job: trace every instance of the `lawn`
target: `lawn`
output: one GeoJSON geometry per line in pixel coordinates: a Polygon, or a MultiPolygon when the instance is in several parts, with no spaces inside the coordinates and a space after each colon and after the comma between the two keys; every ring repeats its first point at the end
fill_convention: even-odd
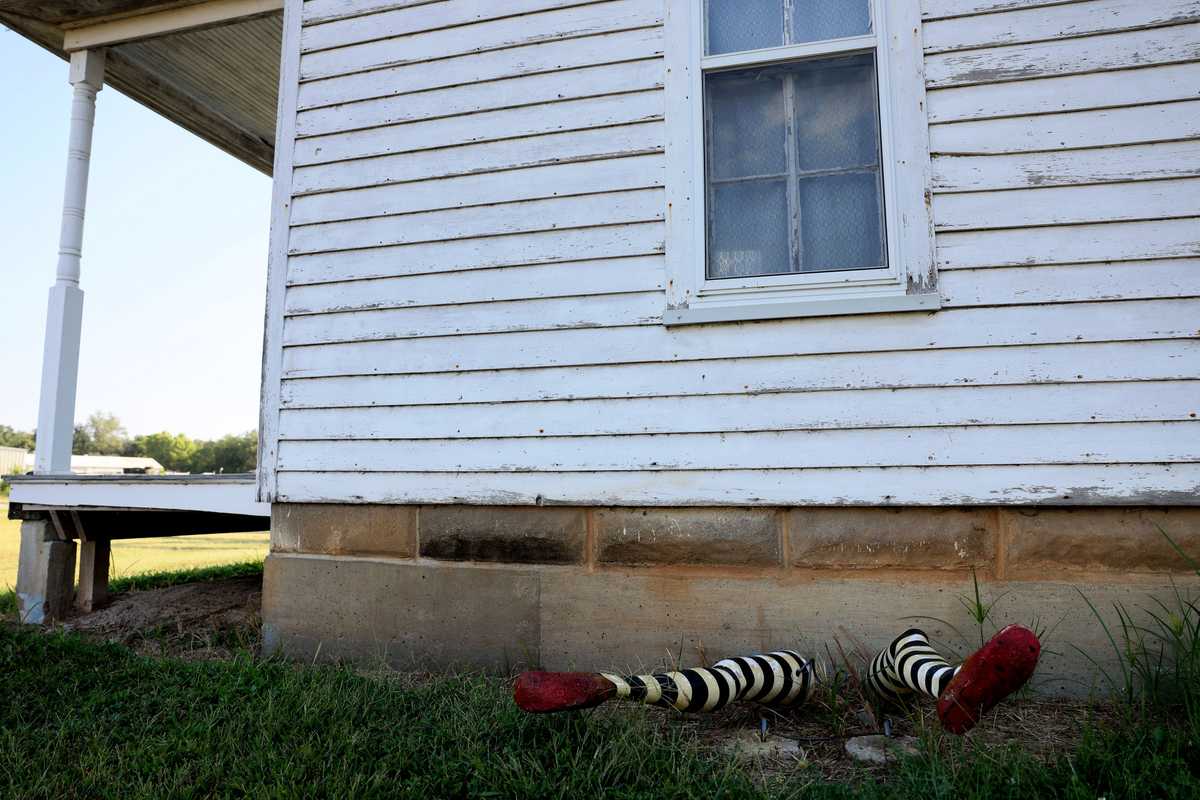
{"type": "MultiPolygon", "coordinates": [[[[745,703],[714,715],[689,715],[613,702],[592,711],[545,716],[524,714],[514,706],[509,679],[477,675],[413,675],[377,665],[334,667],[293,664],[260,655],[257,615],[195,619],[190,629],[170,611],[135,631],[100,626],[87,635],[15,625],[10,594],[0,602],[0,682],[0,798],[270,797],[275,798],[748,798],[1014,800],[1021,798],[1200,798],[1200,607],[1182,595],[1177,608],[1163,607],[1162,625],[1111,631],[1114,645],[1127,655],[1124,700],[1092,703],[1020,697],[1003,704],[965,738],[942,733],[927,707],[890,715],[899,731],[917,735],[918,753],[888,767],[860,767],[844,757],[844,739],[863,725],[864,698],[845,677],[825,689],[804,709],[771,717],[771,738],[799,742],[795,755],[766,761],[733,758],[727,745],[757,730],[761,713],[745,703]]],[[[262,566],[258,563],[138,576],[113,582],[120,603],[160,607],[162,598],[177,592],[194,606],[199,589],[225,597],[234,586],[258,588],[262,566]]]]}
{"type": "Polygon", "coordinates": [[[477,676],[423,677],[326,667],[299,667],[242,654],[221,662],[144,658],[116,645],[91,642],[78,637],[7,626],[0,629],[0,795],[15,798],[307,797],[402,798],[501,797],[524,798],[955,798],[1193,798],[1200,795],[1195,731],[1143,717],[1134,725],[1100,728],[1086,734],[1074,750],[1043,763],[1015,746],[998,749],[930,734],[922,740],[922,753],[885,772],[862,772],[831,783],[801,762],[767,774],[746,767],[707,747],[692,727],[658,709],[618,706],[583,713],[537,716],[517,711],[505,680],[477,676]]]}
{"type": "MultiPolygon", "coordinates": [[[[111,575],[117,577],[167,570],[259,560],[265,557],[269,543],[269,534],[264,532],[190,536],[155,539],[123,540],[114,542],[111,575]]],[[[20,522],[7,519],[8,501],[0,497],[0,592],[9,591],[15,586],[19,552],[19,536],[20,522]]]]}

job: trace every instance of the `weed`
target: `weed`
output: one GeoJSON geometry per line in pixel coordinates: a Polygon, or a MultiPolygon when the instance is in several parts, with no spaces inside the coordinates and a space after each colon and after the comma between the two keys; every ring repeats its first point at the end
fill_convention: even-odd
{"type": "MultiPolygon", "coordinates": [[[[1113,603],[1117,622],[1111,625],[1083,592],[1079,592],[1101,627],[1115,656],[1116,671],[1111,670],[1087,652],[1075,648],[1093,664],[1111,690],[1123,700],[1129,717],[1138,718],[1149,712],[1176,718],[1185,723],[1196,737],[1200,737],[1200,608],[1196,599],[1184,593],[1173,583],[1173,596],[1168,602],[1151,596],[1149,607],[1136,612],[1121,602],[1113,603]]],[[[1200,578],[1200,566],[1182,550],[1165,529],[1159,527],[1160,534],[1200,578]]]]}
{"type": "Polygon", "coordinates": [[[7,474],[0,474],[0,497],[6,497],[10,494],[11,488],[11,483],[5,479],[9,476],[16,476],[25,474],[25,469],[18,467],[13,467],[7,474]]]}
{"type": "Polygon", "coordinates": [[[975,622],[978,629],[979,643],[981,648],[986,641],[985,626],[988,622],[997,603],[1005,597],[1007,593],[999,596],[988,602],[983,601],[976,569],[972,566],[971,571],[973,586],[973,597],[959,597],[959,602],[963,605],[971,619],[975,622]]]}

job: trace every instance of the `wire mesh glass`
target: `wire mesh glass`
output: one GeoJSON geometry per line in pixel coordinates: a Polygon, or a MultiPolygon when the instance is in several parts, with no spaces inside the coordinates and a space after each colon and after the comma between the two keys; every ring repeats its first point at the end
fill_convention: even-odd
{"type": "Polygon", "coordinates": [[[870,0],[707,0],[705,54],[715,55],[869,34],[872,30],[870,0]]]}
{"type": "Polygon", "coordinates": [[[788,165],[785,96],[782,76],[769,72],[753,71],[749,73],[726,73],[710,81],[707,100],[710,111],[709,142],[713,179],[722,179],[787,173],[788,165]]]}
{"type": "Polygon", "coordinates": [[[712,55],[781,46],[785,43],[784,12],[783,0],[707,0],[707,34],[706,53],[712,55]]]}
{"type": "Polygon", "coordinates": [[[873,53],[706,74],[705,83],[708,278],[713,279],[886,267],[886,258],[877,91],[873,53]]]}
{"type": "Polygon", "coordinates": [[[711,278],[725,278],[790,272],[791,263],[788,224],[787,180],[770,180],[734,182],[716,185],[710,195],[713,211],[713,239],[720,244],[710,251],[709,266],[711,278]]]}
{"type": "Polygon", "coordinates": [[[801,43],[869,34],[872,29],[869,0],[791,0],[791,43],[801,43]]]}
{"type": "Polygon", "coordinates": [[[865,171],[807,177],[799,180],[799,200],[802,211],[800,237],[803,244],[802,271],[848,270],[874,268],[884,264],[878,171],[865,171]]]}

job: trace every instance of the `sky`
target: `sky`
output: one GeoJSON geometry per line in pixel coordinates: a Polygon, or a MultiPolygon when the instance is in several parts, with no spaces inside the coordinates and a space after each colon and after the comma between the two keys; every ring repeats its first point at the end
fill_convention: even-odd
{"type": "MultiPolygon", "coordinates": [[[[98,95],[83,250],[81,287],[85,293],[76,420],[82,422],[95,411],[116,413],[132,436],[165,430],[208,439],[257,427],[270,210],[270,179],[107,86],[98,95]]],[[[35,428],[48,290],[54,280],[63,191],[71,93],[66,62],[0,26],[0,423],[24,430],[35,428]]]]}

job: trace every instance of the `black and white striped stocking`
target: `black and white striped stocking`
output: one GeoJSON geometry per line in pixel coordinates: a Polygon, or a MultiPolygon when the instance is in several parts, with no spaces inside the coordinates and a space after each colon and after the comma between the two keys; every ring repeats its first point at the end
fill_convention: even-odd
{"type": "Polygon", "coordinates": [[[697,668],[651,675],[623,676],[606,673],[600,674],[616,686],[618,697],[689,712],[714,711],[729,703],[743,700],[781,707],[801,705],[812,696],[817,680],[814,662],[792,651],[778,651],[759,655],[723,659],[709,668],[697,668]]]}
{"type": "Polygon", "coordinates": [[[914,693],[919,693],[935,699],[939,697],[960,668],[952,666],[941,657],[931,645],[925,633],[917,629],[909,629],[899,636],[873,659],[867,673],[866,681],[868,688],[885,701],[900,702],[914,693]]]}

